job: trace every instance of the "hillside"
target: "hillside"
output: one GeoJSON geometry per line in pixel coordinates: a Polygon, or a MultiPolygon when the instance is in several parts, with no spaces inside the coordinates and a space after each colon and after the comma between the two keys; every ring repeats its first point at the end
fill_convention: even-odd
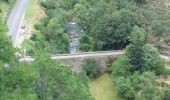
{"type": "MultiPolygon", "coordinates": [[[[15,22],[7,23],[17,30],[11,30],[10,34],[15,31],[14,35],[15,37],[30,33],[31,37],[26,39],[21,48],[14,48],[11,39],[7,34],[8,30],[6,26],[7,18],[13,3],[14,5],[14,0],[0,0],[0,84],[0,100],[169,100],[170,96],[170,67],[167,56],[162,56],[161,53],[169,56],[170,36],[170,23],[170,8],[169,1],[165,0],[83,0],[31,0],[27,10],[25,11],[26,6],[29,0],[18,0],[11,15],[16,12],[15,17],[10,17],[10,19],[15,22]],[[163,61],[162,57],[167,60],[167,62],[163,61]],[[21,16],[25,17],[23,22],[21,16]],[[20,32],[19,28],[24,29],[20,32]],[[20,28],[14,27],[12,26],[17,26],[20,28]],[[22,15],[19,17],[16,15],[22,15]],[[75,68],[79,70],[74,70],[75,68]]],[[[16,38],[13,40],[21,40],[20,38],[16,38]]]]}
{"type": "Polygon", "coordinates": [[[0,0],[0,12],[2,16],[3,14],[2,19],[3,17],[5,21],[7,18],[7,17],[12,9],[13,6],[15,2],[15,0],[9,0],[8,2],[5,0],[0,0]]]}
{"type": "MultiPolygon", "coordinates": [[[[156,47],[159,48],[161,54],[168,55],[170,55],[170,30],[169,26],[170,18],[170,7],[169,0],[146,0],[146,3],[145,3],[141,5],[137,4],[135,7],[133,4],[126,4],[126,2],[125,2],[119,5],[129,5],[130,9],[132,9],[132,12],[128,12],[128,10],[124,12],[119,11],[115,12],[114,11],[116,10],[109,10],[105,12],[92,10],[93,9],[98,9],[96,5],[100,5],[100,2],[93,5],[88,4],[84,4],[84,8],[82,3],[77,4],[74,8],[70,7],[70,9],[61,8],[58,12],[58,16],[55,16],[63,22],[55,22],[58,23],[62,26],[55,27],[62,29],[62,32],[67,33],[67,20],[75,21],[82,29],[82,30],[86,30],[83,34],[79,34],[79,46],[77,47],[78,51],[98,51],[117,49],[121,49],[125,48],[128,43],[129,45],[129,36],[133,26],[136,24],[144,28],[147,34],[147,41],[152,44],[156,47]],[[121,14],[117,16],[115,14],[120,12],[124,17],[126,17],[130,16],[136,18],[137,17],[138,19],[124,19],[127,20],[135,20],[131,22],[128,23],[132,23],[130,27],[122,26],[124,25],[120,23],[126,23],[126,21],[124,22],[117,22],[115,23],[119,26],[117,27],[113,26],[115,30],[111,29],[107,22],[107,21],[112,20],[108,18],[113,15],[114,15],[115,18],[119,16],[120,18],[121,14]],[[110,35],[109,37],[109,34],[117,34],[112,32],[117,31],[122,35],[110,35]],[[88,13],[92,13],[91,15],[86,17],[83,13],[88,13]],[[101,36],[106,32],[108,36],[101,36]],[[123,14],[124,13],[129,13],[129,15],[125,16],[123,14]],[[96,13],[98,13],[98,15],[92,15],[96,13]],[[122,29],[118,29],[118,27],[122,27],[122,29]],[[102,24],[107,24],[103,27],[102,24]],[[110,15],[110,12],[112,12],[112,15],[110,15]],[[65,16],[63,18],[59,18],[63,16],[65,16]],[[89,41],[83,41],[85,40],[83,39],[87,40],[89,41]],[[91,22],[87,22],[90,21],[91,19],[91,22]],[[84,36],[82,35],[87,34],[84,36]],[[90,9],[87,8],[89,7],[90,9]],[[105,16],[102,15],[107,15],[105,16]],[[102,17],[107,17],[105,18],[102,17]],[[104,29],[101,28],[106,28],[104,29]]],[[[30,6],[29,7],[26,12],[26,20],[29,27],[28,33],[36,33],[35,30],[37,31],[41,31],[40,27],[44,26],[39,24],[49,25],[48,21],[52,20],[57,21],[52,18],[53,14],[50,15],[51,14],[47,10],[51,11],[51,9],[47,7],[45,3],[42,3],[41,0],[39,1],[35,1],[31,0],[30,6]],[[46,18],[42,17],[46,14],[46,18]],[[47,17],[48,15],[52,16],[51,17],[47,17]],[[40,18],[42,18],[43,19],[41,21],[40,18]],[[32,26],[37,26],[35,27],[32,26]],[[41,6],[40,3],[41,2],[41,6]]],[[[61,38],[66,39],[64,40],[60,40],[66,43],[61,46],[65,49],[57,51],[59,47],[57,45],[53,44],[53,39],[49,41],[50,36],[48,33],[45,37],[45,35],[45,33],[43,36],[46,42],[47,46],[51,48],[49,52],[57,53],[61,53],[63,52],[67,53],[69,52],[68,48],[64,46],[64,45],[68,45],[71,37],[70,36],[66,36],[66,34],[61,38]],[[48,35],[48,40],[46,37],[48,35]]],[[[29,46],[32,42],[30,41],[26,43],[24,41],[24,46],[25,44],[26,48],[31,46],[29,46]]],[[[106,5],[102,5],[101,9],[105,9],[103,7],[106,5]]],[[[111,8],[107,8],[110,9],[116,9],[113,7],[111,8]]],[[[118,20],[120,19],[116,19],[114,20],[118,20]]],[[[39,33],[43,33],[45,32],[41,32],[39,33]]],[[[48,3],[47,4],[49,7],[48,3]]]]}
{"type": "Polygon", "coordinates": [[[170,55],[170,23],[170,1],[168,0],[148,0],[146,4],[141,6],[138,8],[138,12],[140,16],[140,24],[141,22],[143,26],[143,28],[144,26],[148,33],[150,33],[148,38],[149,42],[153,44],[161,50],[161,53],[168,55],[170,55]]]}

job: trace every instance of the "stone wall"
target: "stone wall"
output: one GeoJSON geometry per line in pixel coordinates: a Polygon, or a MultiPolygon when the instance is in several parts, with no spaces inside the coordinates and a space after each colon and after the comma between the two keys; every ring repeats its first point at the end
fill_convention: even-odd
{"type": "Polygon", "coordinates": [[[119,56],[121,55],[108,55],[110,56],[107,55],[105,56],[100,56],[88,57],[84,57],[70,58],[64,59],[66,58],[62,59],[53,59],[61,62],[63,62],[61,63],[68,65],[66,66],[70,66],[73,71],[80,72],[83,67],[84,61],[86,59],[90,58],[94,58],[96,61],[97,65],[99,65],[99,67],[101,70],[101,72],[103,72],[107,70],[107,61],[110,59],[115,59],[119,56]]]}

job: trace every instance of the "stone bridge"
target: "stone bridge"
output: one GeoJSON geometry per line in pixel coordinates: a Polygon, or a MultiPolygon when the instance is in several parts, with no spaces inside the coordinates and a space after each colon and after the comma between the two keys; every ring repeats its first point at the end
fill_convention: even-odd
{"type": "MultiPolygon", "coordinates": [[[[51,58],[51,59],[62,62],[62,63],[67,65],[71,67],[73,71],[79,72],[79,70],[80,72],[84,63],[84,60],[88,58],[93,58],[97,61],[96,62],[99,66],[101,70],[101,71],[105,71],[107,67],[107,61],[110,59],[114,59],[123,54],[124,52],[121,50],[117,50],[115,51],[107,51],[91,52],[82,53],[68,54],[61,54],[53,55],[51,58]]],[[[20,61],[32,62],[35,59],[30,57],[31,56],[26,56],[28,57],[25,57],[19,60],[20,61]]]]}
{"type": "MultiPolygon", "coordinates": [[[[67,65],[71,67],[73,71],[80,72],[82,68],[84,63],[84,60],[88,58],[94,58],[99,66],[101,70],[101,71],[105,71],[107,68],[107,61],[110,59],[115,59],[121,55],[124,54],[124,51],[120,50],[117,50],[113,51],[106,51],[90,52],[79,53],[71,54],[61,54],[53,55],[51,58],[51,59],[62,62],[62,63],[67,65]]],[[[30,62],[34,61],[34,58],[31,58],[30,56],[26,56],[18,60],[21,61],[30,62]]],[[[170,58],[162,55],[160,55],[163,60],[164,58],[165,62],[170,62],[170,58]]]]}

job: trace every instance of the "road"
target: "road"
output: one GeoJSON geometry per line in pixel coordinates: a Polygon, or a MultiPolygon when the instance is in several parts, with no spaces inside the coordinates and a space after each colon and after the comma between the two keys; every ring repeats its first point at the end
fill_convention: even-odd
{"type": "Polygon", "coordinates": [[[23,19],[24,14],[27,6],[28,6],[29,2],[29,0],[17,0],[12,10],[12,12],[11,12],[7,22],[8,28],[9,30],[8,35],[9,35],[11,36],[14,47],[15,47],[15,44],[18,39],[17,36],[19,32],[20,26],[21,28],[21,23],[23,19]]]}

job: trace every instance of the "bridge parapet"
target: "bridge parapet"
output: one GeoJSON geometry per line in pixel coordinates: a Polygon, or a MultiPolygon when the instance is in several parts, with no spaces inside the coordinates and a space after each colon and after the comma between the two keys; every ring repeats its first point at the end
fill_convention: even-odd
{"type": "Polygon", "coordinates": [[[107,61],[110,59],[114,59],[118,57],[124,53],[123,51],[116,51],[112,52],[110,51],[108,52],[99,52],[101,53],[97,52],[86,53],[80,54],[73,54],[69,55],[55,56],[52,57],[53,60],[56,60],[64,63],[71,67],[74,70],[72,71],[80,72],[83,67],[84,63],[84,60],[89,58],[93,58],[97,61],[96,62],[99,66],[99,67],[103,73],[107,68],[107,61]]]}
{"type": "MultiPolygon", "coordinates": [[[[51,59],[62,62],[63,63],[71,67],[73,71],[80,72],[84,63],[84,60],[90,58],[94,58],[102,71],[105,71],[106,69],[106,63],[109,57],[110,58],[116,58],[124,53],[122,50],[116,50],[114,51],[107,51],[91,52],[76,53],[74,54],[61,54],[53,55],[51,58],[51,59]]],[[[33,62],[34,60],[35,59],[30,56],[26,56],[18,60],[20,61],[29,62],[33,62]]]]}
{"type": "MultiPolygon", "coordinates": [[[[105,71],[107,68],[107,61],[110,59],[115,59],[121,55],[124,54],[124,51],[120,50],[117,50],[113,51],[107,51],[91,52],[78,53],[72,54],[60,54],[54,55],[50,58],[54,60],[59,61],[71,67],[73,71],[80,72],[83,66],[84,62],[84,60],[90,58],[94,58],[99,66],[101,70],[101,71],[105,71]]],[[[35,59],[29,56],[26,56],[18,60],[20,61],[29,62],[33,62],[34,60],[35,59]]],[[[170,63],[170,58],[165,56],[160,55],[162,59],[163,59],[167,62],[169,61],[170,63]]]]}

